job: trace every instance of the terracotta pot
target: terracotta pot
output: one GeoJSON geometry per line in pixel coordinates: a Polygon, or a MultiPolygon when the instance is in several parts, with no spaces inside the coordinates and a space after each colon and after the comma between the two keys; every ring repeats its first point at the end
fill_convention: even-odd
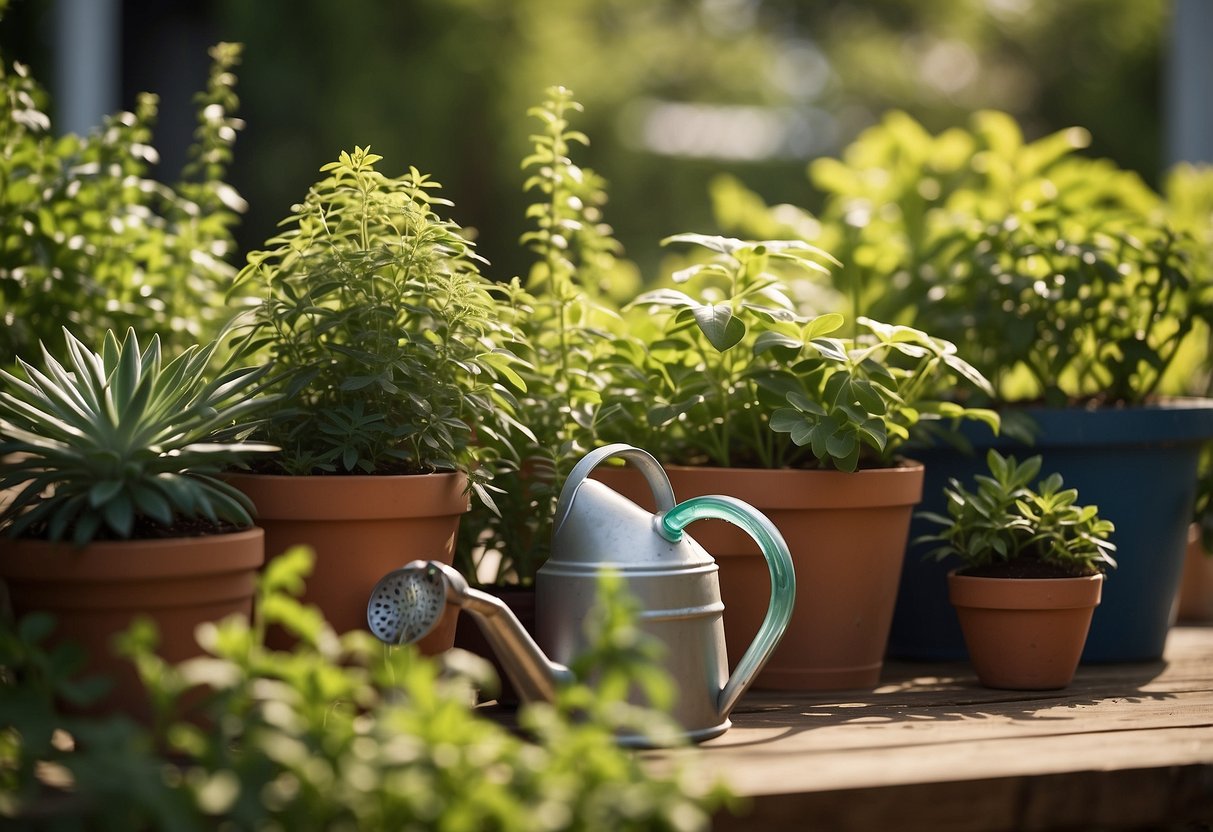
{"type": "MultiPolygon", "coordinates": [[[[513,706],[520,704],[520,699],[499,658],[488,643],[475,616],[469,614],[458,617],[453,646],[474,653],[492,664],[499,680],[500,690],[495,699],[502,705],[513,706]]],[[[505,603],[531,635],[535,635],[535,588],[531,586],[484,586],[479,588],[497,597],[505,603]]]]}
{"type": "Polygon", "coordinates": [[[1192,524],[1190,528],[1180,587],[1177,597],[1176,614],[1178,621],[1186,623],[1206,623],[1213,622],[1213,556],[1202,546],[1200,526],[1192,524]]]}
{"type": "MultiPolygon", "coordinates": [[[[1043,470],[1063,475],[1066,487],[1077,489],[1084,504],[1098,505],[1100,516],[1115,523],[1116,577],[1106,585],[1084,649],[1083,662],[1148,662],[1162,659],[1181,574],[1202,446],[1213,437],[1213,399],[1172,399],[1145,406],[1094,408],[1007,408],[1002,418],[1030,419],[1037,433],[1029,445],[1004,430],[995,437],[987,424],[969,419],[956,428],[975,451],[970,455],[949,444],[914,449],[913,455],[927,466],[923,511],[947,514],[943,489],[950,477],[965,482],[986,470],[985,456],[990,447],[1023,458],[1038,454],[1043,457],[1043,470]]],[[[931,661],[964,659],[964,642],[947,600],[947,564],[925,558],[932,545],[925,542],[908,548],[890,639],[890,656],[931,661]]],[[[912,526],[911,539],[939,528],[921,519],[912,526]]]]}
{"type": "Polygon", "coordinates": [[[6,583],[17,617],[36,611],[50,612],[58,619],[54,639],[77,641],[88,653],[87,671],[112,676],[116,687],[96,706],[100,710],[121,710],[143,719],[151,713],[132,665],[111,652],[112,636],[127,629],[136,615],[149,615],[160,629],[159,655],[173,663],[202,654],[193,634],[201,622],[216,621],[234,613],[251,615],[257,571],[264,561],[264,532],[258,527],[234,533],[180,538],[95,542],[84,548],[32,540],[0,540],[0,577],[6,583]]]}
{"type": "MultiPolygon", "coordinates": [[[[758,689],[833,690],[868,688],[878,685],[913,507],[922,497],[923,466],[912,462],[899,467],[846,473],[835,471],[734,469],[665,466],[678,501],[705,494],[724,494],[739,498],[763,512],[783,534],[792,556],[797,582],[796,604],[786,635],[753,686],[758,689]]],[[[719,564],[727,648],[731,667],[735,665],[758,631],[770,599],[769,572],[755,542],[739,529],[719,521],[700,521],[689,531],[719,564]]],[[[653,504],[646,484],[634,470],[616,468],[596,470],[592,475],[652,511],[653,504]]]]}
{"type": "MultiPolygon", "coordinates": [[[[225,478],[253,500],[259,525],[265,529],[267,559],[279,555],[295,545],[306,545],[315,552],[315,564],[302,600],[317,605],[338,633],[366,628],[366,606],[375,583],[387,573],[417,558],[452,563],[460,516],[469,509],[465,476],[453,473],[406,476],[282,476],[232,473],[225,478]]],[[[453,644],[457,610],[452,607],[435,630],[418,644],[429,656],[449,648],[453,644]]],[[[279,634],[269,640],[276,646],[288,646],[279,634]]]]}
{"type": "Polygon", "coordinates": [[[1020,690],[1047,690],[1064,688],[1071,682],[1084,647],[1093,613],[1101,598],[1104,575],[1074,578],[1019,579],[960,576],[954,570],[947,575],[949,598],[956,610],[965,642],[980,682],[987,687],[1020,690]]]}

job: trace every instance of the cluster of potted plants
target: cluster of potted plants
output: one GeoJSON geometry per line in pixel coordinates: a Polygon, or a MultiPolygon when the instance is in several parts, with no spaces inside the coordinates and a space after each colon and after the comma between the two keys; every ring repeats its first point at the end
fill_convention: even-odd
{"type": "MultiPolygon", "coordinates": [[[[63,351],[44,338],[40,362],[13,355],[0,392],[1,573],[11,606],[0,625],[0,707],[8,717],[0,744],[0,818],[126,828],[322,823],[386,829],[413,822],[431,826],[702,828],[724,793],[706,780],[654,773],[614,743],[617,732],[662,732],[662,714],[627,706],[617,695],[573,685],[554,703],[526,711],[527,741],[474,712],[469,679],[489,685],[484,669],[457,655],[442,667],[409,649],[379,650],[360,626],[372,580],[413,556],[452,558],[458,521],[472,496],[492,505],[493,453],[509,448],[509,433],[534,436],[515,416],[527,387],[509,296],[481,276],[471,244],[457,226],[438,217],[434,183],[414,169],[394,180],[379,173],[370,150],[357,149],[331,164],[265,251],[255,253],[228,291],[237,310],[236,336],[169,350],[147,320],[118,334],[91,321],[64,333],[63,351]],[[316,479],[357,490],[352,511],[307,491],[316,479]],[[292,480],[304,494],[277,499],[260,491],[266,481],[292,480]],[[315,528],[331,516],[359,520],[334,534],[315,528]],[[358,542],[350,530],[369,524],[380,541],[358,542]],[[303,531],[288,528],[280,514],[304,513],[303,531]],[[74,678],[80,656],[100,680],[74,678]],[[314,558],[321,572],[306,582],[314,558]]],[[[633,677],[659,682],[624,599],[604,590],[602,619],[585,666],[626,692],[633,677]]],[[[217,192],[224,157],[211,146],[199,159],[209,183],[194,194],[217,192]]],[[[229,131],[223,106],[207,100],[207,117],[229,131]]],[[[17,165],[7,181],[27,183],[37,173],[17,165]]],[[[120,144],[146,137],[119,130],[106,135],[120,144]]]]}
{"type": "MultiPolygon", "coordinates": [[[[678,497],[729,493],[764,511],[788,538],[799,574],[793,633],[760,676],[757,686],[803,689],[866,688],[877,684],[885,652],[924,657],[949,654],[948,634],[928,633],[922,650],[898,632],[897,617],[927,630],[943,614],[917,610],[912,587],[926,575],[927,606],[937,605],[948,584],[908,545],[914,508],[970,499],[944,482],[966,480],[980,463],[972,448],[1032,446],[1115,525],[1122,575],[1094,621],[1088,659],[1133,660],[1160,656],[1182,548],[1174,530],[1150,525],[1146,502],[1187,522],[1194,489],[1195,451],[1213,432],[1213,407],[1157,401],[1186,357],[1194,322],[1213,319],[1203,258],[1166,217],[1165,203],[1134,178],[1072,153],[1085,139],[1074,130],[1027,144],[1007,117],[981,113],[971,129],[933,136],[901,115],[864,134],[841,160],[820,160],[812,172],[828,199],[819,222],[782,223],[788,212],[742,215],[760,241],[696,234],[670,237],[679,268],[638,295],[603,216],[605,186],[571,157],[585,137],[570,125],[578,107],[569,91],[555,87],[532,113],[542,124],[525,167],[535,228],[521,240],[536,256],[527,278],[495,283],[464,229],[439,213],[450,207],[424,173],[387,176],[368,147],[339,155],[228,287],[238,337],[165,360],[152,336],[107,334],[96,349],[69,333],[66,362],[45,354],[42,368],[21,362],[26,379],[7,373],[2,414],[6,532],[49,541],[142,536],[189,517],[245,528],[256,514],[271,558],[303,543],[316,553],[315,573],[304,594],[340,633],[363,628],[368,589],[385,573],[416,557],[456,562],[471,580],[528,586],[547,549],[554,499],[572,463],[598,444],[620,441],[646,448],[668,467],[678,497]],[[1094,419],[1114,434],[1089,473],[1074,462],[1094,419]],[[1108,489],[1125,479],[1138,485],[1128,505],[1108,489]],[[228,371],[233,354],[257,368],[228,371]],[[1157,583],[1150,601],[1130,594],[1157,583]]],[[[744,536],[705,524],[695,535],[719,560],[732,659],[757,631],[768,596],[763,563],[744,536]]],[[[635,473],[621,468],[595,473],[639,502],[646,491],[635,473]]],[[[995,454],[989,461],[1020,490],[1025,470],[995,454]]],[[[435,654],[453,643],[454,619],[424,646],[435,654]]],[[[1057,500],[1059,483],[1016,498],[1057,500]]],[[[225,146],[215,146],[207,176],[220,176],[225,146]]],[[[229,601],[248,608],[248,576],[229,601]]],[[[221,77],[235,58],[225,50],[216,57],[221,77]]],[[[19,568],[6,543],[0,569],[19,568]]],[[[226,193],[212,181],[198,196],[226,193]]],[[[1015,535],[1020,520],[998,516],[1015,535]]]]}
{"type": "MultiPolygon", "coordinates": [[[[798,230],[835,253],[844,266],[833,271],[833,288],[873,315],[917,327],[950,341],[991,382],[995,394],[964,398],[965,402],[997,409],[1003,422],[999,435],[977,420],[906,451],[925,464],[924,509],[943,514],[945,486],[950,479],[967,480],[982,470],[985,450],[1041,454],[1046,469],[1058,472],[1115,524],[1120,568],[1095,616],[1084,658],[1089,661],[1143,661],[1161,657],[1180,572],[1200,450],[1213,434],[1213,402],[1189,396],[1205,391],[1204,332],[1210,318],[1209,227],[1208,182],[1194,169],[1177,170],[1161,197],[1130,172],[1076,154],[1091,138],[1083,130],[1069,130],[1028,143],[1009,116],[978,112],[968,129],[953,128],[934,135],[904,114],[894,113],[859,137],[839,159],[818,159],[810,168],[811,179],[826,196],[821,218],[785,208],[741,210],[755,201],[733,182],[717,186],[720,213],[745,228],[798,230]]],[[[889,644],[890,654],[911,659],[963,658],[963,640],[946,596],[945,570],[918,543],[907,550],[889,644]]],[[[927,523],[918,519],[912,538],[925,534],[927,523]]]]}
{"type": "Polygon", "coordinates": [[[202,656],[178,663],[157,656],[155,628],[143,621],[121,637],[121,650],[137,668],[152,705],[152,718],[145,723],[66,710],[60,703],[85,703],[96,693],[92,678],[80,678],[72,644],[50,644],[51,619],[39,614],[25,617],[16,629],[0,625],[0,711],[6,715],[0,752],[0,822],[20,829],[205,830],[218,828],[495,829],[705,829],[727,790],[695,768],[675,762],[660,773],[616,742],[616,731],[639,732],[665,743],[678,733],[661,712],[627,706],[621,695],[636,678],[673,694],[669,680],[654,671],[625,599],[607,586],[585,670],[617,682],[604,692],[573,683],[554,701],[520,713],[525,737],[473,709],[473,685],[482,685],[490,671],[461,652],[434,661],[411,649],[384,650],[368,632],[337,633],[297,596],[307,578],[312,554],[298,547],[272,560],[257,584],[257,619],[234,615],[199,628],[202,656]],[[292,635],[291,650],[272,650],[265,641],[269,624],[292,635]]]}
{"type": "MultiPolygon", "coordinates": [[[[679,498],[722,492],[743,499],[770,516],[787,539],[798,576],[797,600],[788,637],[757,679],[757,686],[796,689],[871,688],[878,681],[912,508],[921,498],[923,466],[900,459],[898,449],[933,421],[981,418],[997,426],[997,415],[948,402],[943,394],[960,381],[988,388],[988,383],[947,343],[910,328],[857,318],[848,337],[837,337],[845,322],[839,313],[805,317],[792,302],[793,281],[776,273],[778,267],[820,270],[828,255],[800,241],[745,242],[729,238],[679,235],[668,242],[700,245],[716,256],[676,273],[674,280],[697,294],[666,288],[643,294],[633,304],[639,326],[622,386],[615,391],[620,414],[604,428],[643,438],[644,446],[666,462],[679,498]]],[[[730,655],[735,662],[760,627],[768,595],[764,565],[753,544],[726,527],[696,529],[696,537],[719,559],[730,655]]],[[[632,496],[645,493],[638,477],[600,475],[632,496]]]]}

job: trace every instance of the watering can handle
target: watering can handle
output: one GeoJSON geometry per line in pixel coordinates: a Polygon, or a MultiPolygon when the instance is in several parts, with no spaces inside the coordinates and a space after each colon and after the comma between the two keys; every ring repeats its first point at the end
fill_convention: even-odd
{"type": "Polygon", "coordinates": [[[717,711],[723,718],[727,716],[767,662],[784,634],[791,617],[795,599],[795,576],[790,554],[782,535],[769,519],[747,503],[732,497],[715,495],[708,495],[689,499],[667,511],[659,512],[656,526],[661,535],[672,542],[679,540],[685,527],[698,519],[718,519],[727,521],[746,531],[759,545],[770,571],[772,593],[767,612],[759,631],[737,665],[717,700],[717,711]]]}
{"type": "Polygon", "coordinates": [[[559,529],[570,511],[577,490],[594,468],[607,459],[613,457],[619,457],[627,460],[644,476],[654,497],[658,514],[664,514],[675,507],[675,499],[668,477],[658,461],[648,451],[623,443],[616,443],[600,447],[588,453],[579,461],[568,475],[559,497],[554,517],[554,531],[559,529]]]}

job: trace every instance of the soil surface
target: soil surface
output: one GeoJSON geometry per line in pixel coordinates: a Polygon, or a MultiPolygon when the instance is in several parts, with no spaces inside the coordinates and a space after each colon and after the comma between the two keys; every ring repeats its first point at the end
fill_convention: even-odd
{"type": "Polygon", "coordinates": [[[1068,567],[1045,562],[1032,558],[1021,558],[1016,560],[991,564],[979,567],[969,567],[958,570],[957,574],[965,576],[978,577],[1027,579],[1037,579],[1083,577],[1098,574],[1098,570],[1072,566],[1068,567]]]}
{"type": "MultiPolygon", "coordinates": [[[[144,518],[136,519],[129,538],[120,538],[105,527],[99,528],[93,539],[99,541],[126,539],[160,539],[203,536],[236,532],[243,528],[230,523],[216,523],[203,518],[177,519],[172,525],[166,526],[144,518]]],[[[32,527],[25,536],[32,539],[46,539],[46,526],[32,527]]],[[[64,540],[71,541],[70,529],[64,536],[64,540]]]]}

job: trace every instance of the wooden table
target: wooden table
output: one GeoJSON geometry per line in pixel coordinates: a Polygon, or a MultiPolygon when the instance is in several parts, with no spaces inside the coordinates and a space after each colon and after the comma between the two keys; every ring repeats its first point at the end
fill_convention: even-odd
{"type": "Polygon", "coordinates": [[[963,830],[1126,829],[1203,830],[1213,825],[1213,628],[1177,627],[1169,637],[1164,661],[1150,664],[1083,665],[1069,689],[1051,692],[998,691],[980,688],[967,664],[887,664],[878,690],[845,694],[795,694],[750,691],[733,714],[733,729],[700,747],[673,754],[710,775],[721,775],[750,805],[742,818],[722,813],[715,821],[718,830],[963,830]]]}

